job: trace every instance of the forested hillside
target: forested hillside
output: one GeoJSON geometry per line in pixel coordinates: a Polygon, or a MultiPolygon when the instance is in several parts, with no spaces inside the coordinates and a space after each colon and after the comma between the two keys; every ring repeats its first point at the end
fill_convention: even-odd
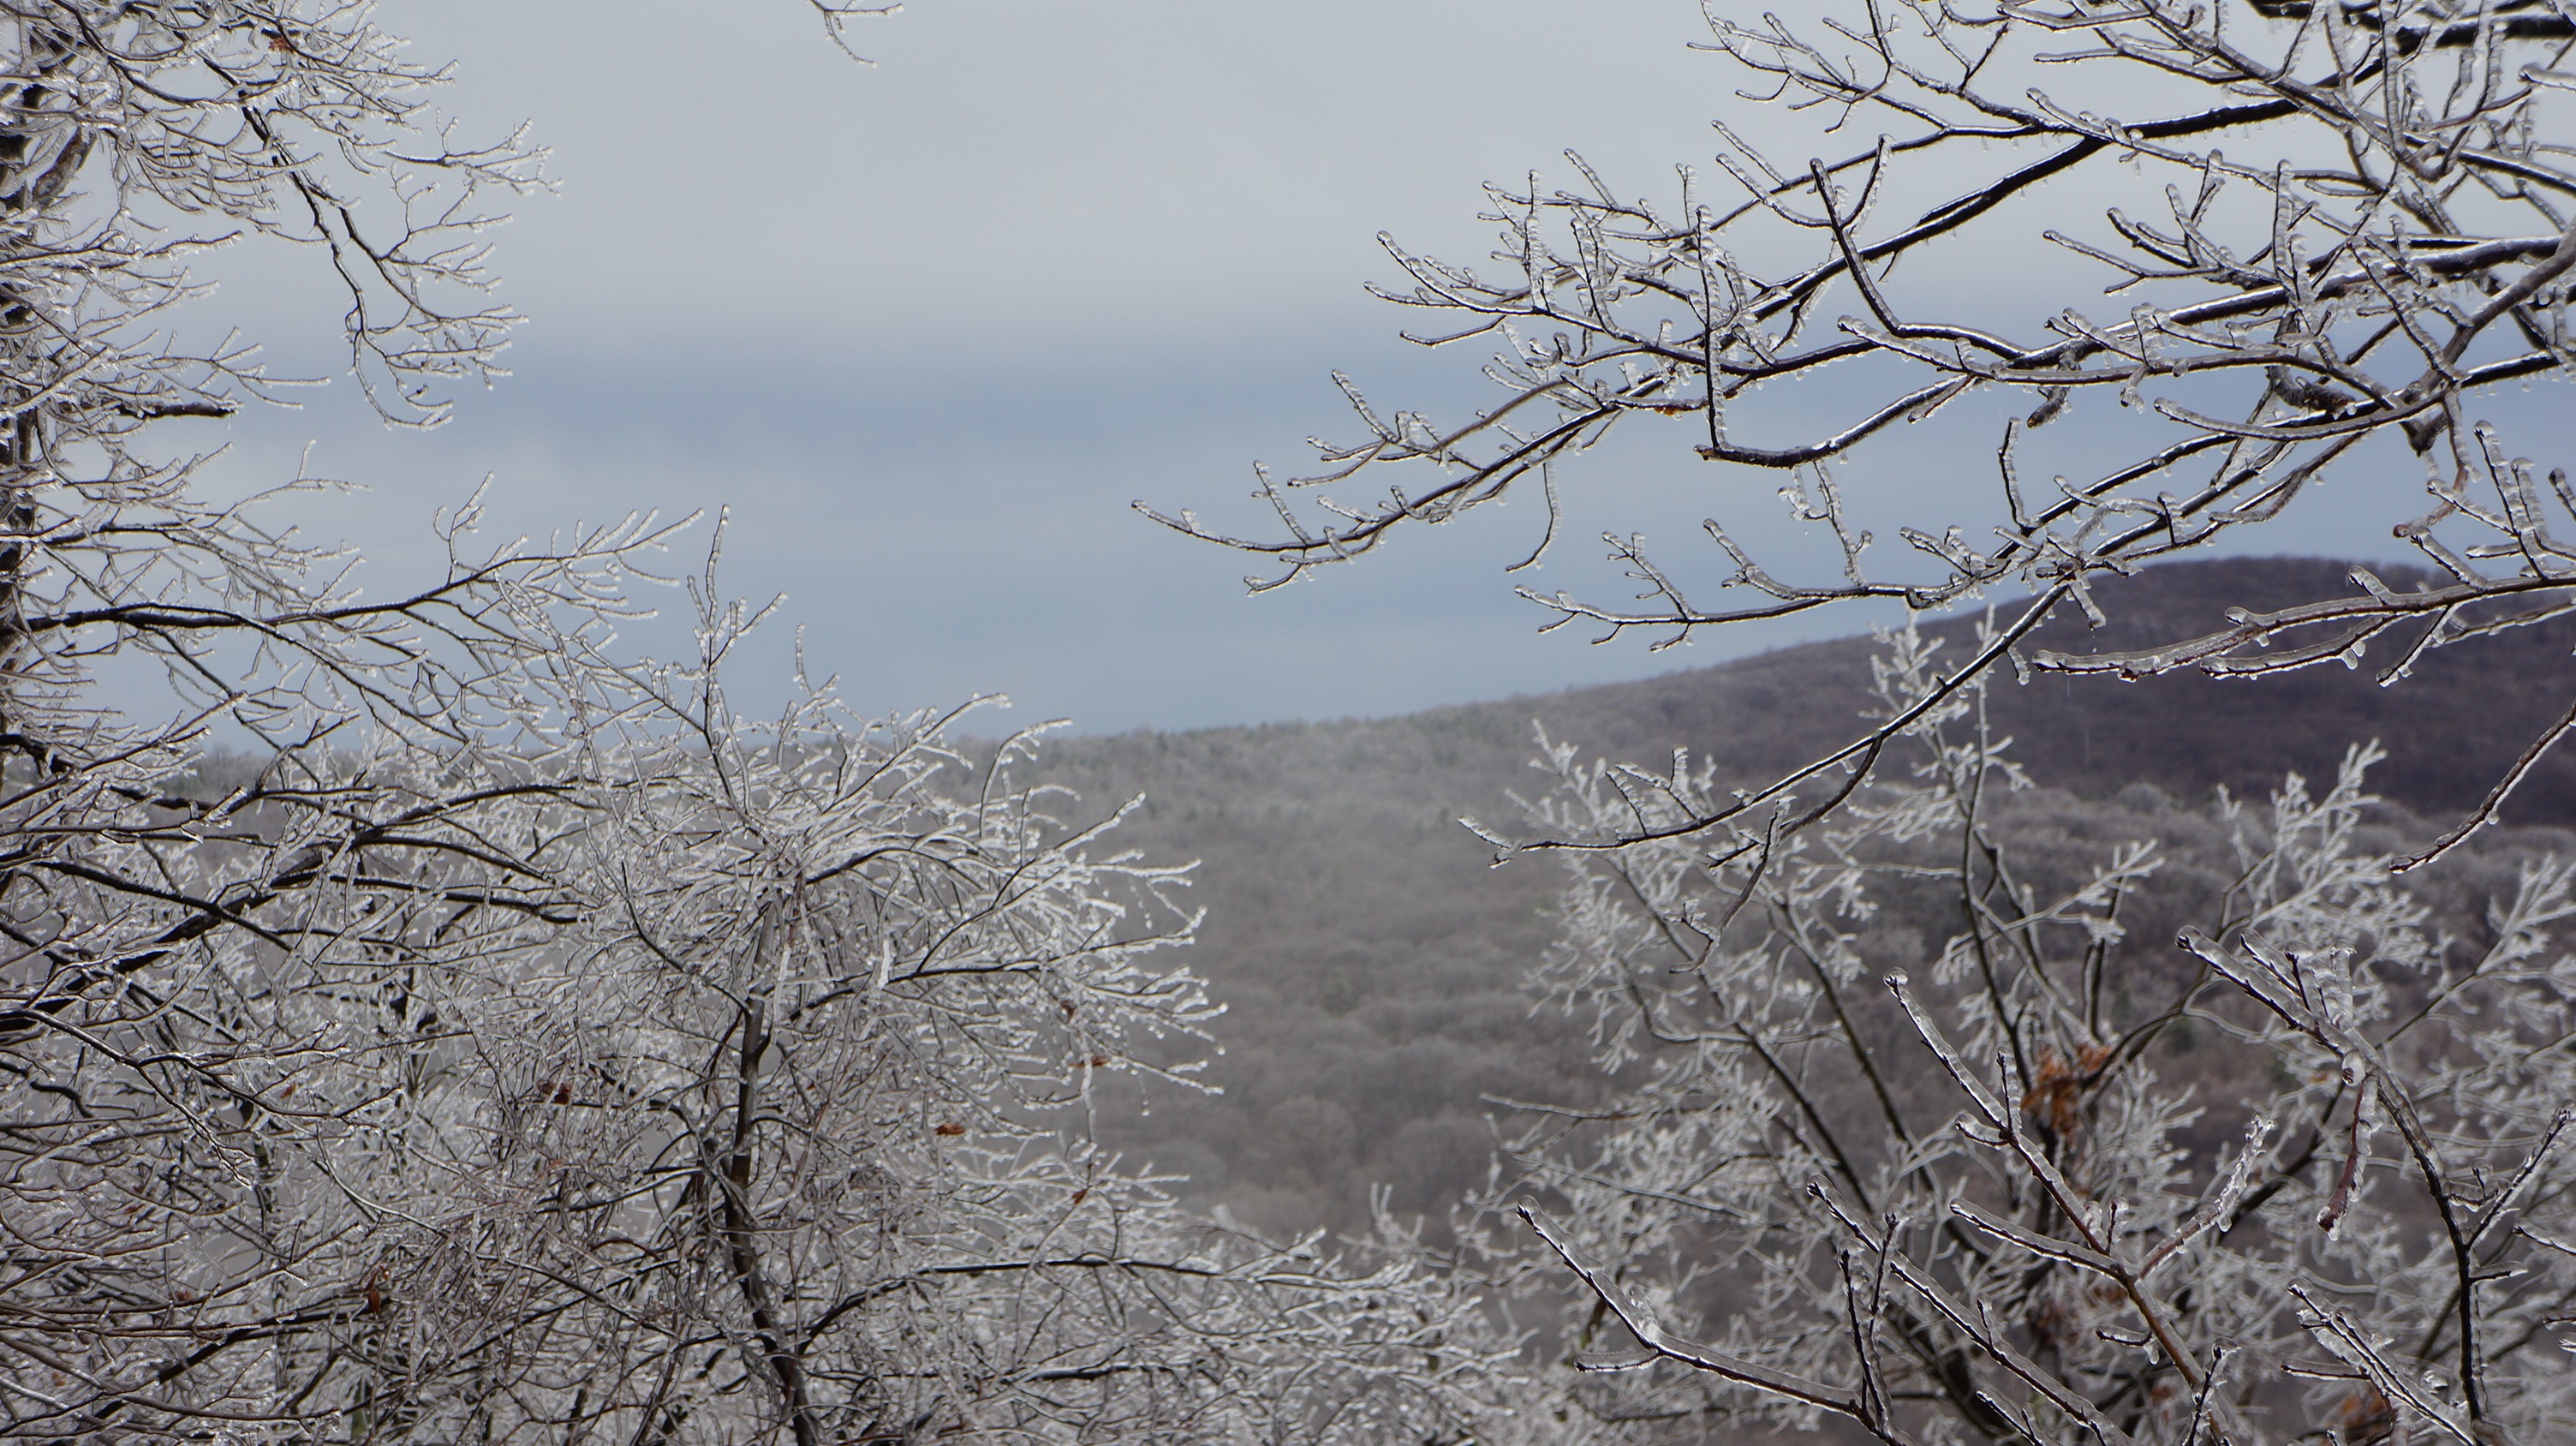
{"type": "MultiPolygon", "coordinates": [[[[1536,791],[1534,726],[1589,753],[1662,767],[1679,745],[1749,779],[1804,762],[1819,735],[1869,704],[1869,638],[1797,647],[1656,679],[1382,719],[1062,739],[1044,752],[1049,776],[1081,792],[1088,812],[1141,793],[1146,803],[1120,837],[1158,858],[1200,858],[1195,897],[1209,914],[1193,963],[1229,1007],[1207,1077],[1220,1096],[1157,1090],[1139,1119],[1102,1118],[1133,1153],[1191,1178],[1189,1195],[1271,1228],[1360,1224],[1373,1186],[1387,1185],[1398,1210],[1435,1213],[1485,1175],[1497,1100],[1566,1101],[1601,1087],[1571,1022],[1531,1011],[1520,981],[1547,946],[1560,867],[1541,857],[1490,868],[1491,851],[1455,823],[1462,813],[1508,829],[1516,820],[1513,791],[1536,791]]],[[[2179,845],[2206,829],[2191,817],[2222,786],[2259,799],[2291,771],[2327,778],[2349,744],[2379,739],[2392,755],[2371,774],[2396,826],[2467,808],[2564,705],[2574,626],[2560,619],[2432,654],[2397,686],[2378,685],[2379,655],[2250,683],[2174,674],[2131,683],[2051,677],[1994,692],[1991,717],[2039,786],[2071,796],[2047,801],[2051,834],[2101,845],[2123,835],[2163,832],[2179,845]]],[[[2079,615],[2052,620],[2041,644],[2066,651],[2108,651],[2224,625],[2229,607],[2264,608],[2334,589],[2347,566],[2319,559],[2171,564],[2097,590],[2115,623],[2094,633],[2079,615]]],[[[2507,806],[2506,823],[2527,828],[2576,824],[2576,759],[2549,758],[2507,806]]],[[[1955,652],[1975,627],[1963,618],[1934,627],[1955,652]]],[[[1878,941],[1884,967],[1902,967],[1902,936],[1878,941]]],[[[2413,573],[2382,569],[2392,588],[2413,585],[2413,573]]]]}

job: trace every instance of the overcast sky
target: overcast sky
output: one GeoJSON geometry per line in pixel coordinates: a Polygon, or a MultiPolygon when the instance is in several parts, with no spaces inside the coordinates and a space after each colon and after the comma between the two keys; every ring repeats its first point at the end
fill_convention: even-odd
{"type": "MultiPolygon", "coordinates": [[[[1294,5],[927,0],[853,34],[871,68],[842,58],[800,1],[387,0],[383,22],[459,68],[448,108],[487,131],[524,119],[552,153],[560,194],[530,200],[499,239],[506,298],[534,318],[509,356],[516,373],[429,436],[382,431],[349,386],[229,425],[234,483],[289,474],[309,441],[315,472],[366,482],[367,497],[315,508],[308,529],[356,538],[392,578],[423,564],[426,520],[490,473],[499,526],[525,531],[642,508],[732,510],[724,584],[735,594],[785,593],[811,662],[873,710],[1008,690],[1025,718],[1068,715],[1087,731],[1390,713],[1718,661],[1717,639],[1671,654],[1550,634],[1502,574],[1542,521],[1530,502],[1407,539],[1358,565],[1259,599],[1243,596],[1244,559],[1166,535],[1128,510],[1132,498],[1257,523],[1245,496],[1255,458],[1295,468],[1309,434],[1350,435],[1329,371],[1343,367],[1386,402],[1456,414],[1486,395],[1469,352],[1421,353],[1394,338],[1405,317],[1361,289],[1395,277],[1375,234],[1476,262],[1492,248],[1480,184],[1536,170],[1570,180],[1561,152],[1579,148],[1627,192],[1669,194],[1674,164],[1709,160],[1712,114],[1746,114],[1722,60],[1687,48],[1705,33],[1693,0],[1304,0],[1294,5]]],[[[1617,591],[1588,535],[1645,528],[1715,581],[1719,562],[1689,540],[1699,517],[1733,507],[1777,514],[1768,479],[1719,475],[1672,429],[1639,431],[1583,474],[1573,536],[1541,583],[1617,591]]],[[[217,306],[266,339],[284,369],[328,367],[332,308],[310,272],[242,253],[218,262],[244,277],[217,306]]],[[[1797,640],[1822,624],[1736,639],[1728,650],[1797,640]]],[[[1957,480],[1986,475],[1988,441],[1960,454],[1957,480]]],[[[785,667],[786,628],[757,666],[785,667]]]]}

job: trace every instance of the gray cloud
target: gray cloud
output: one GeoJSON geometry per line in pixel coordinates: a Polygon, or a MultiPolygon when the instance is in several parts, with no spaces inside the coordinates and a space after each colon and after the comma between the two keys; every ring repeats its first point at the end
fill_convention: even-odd
{"type": "MultiPolygon", "coordinates": [[[[358,538],[390,583],[427,563],[420,524],[492,473],[496,526],[540,531],[576,516],[731,506],[728,587],[788,594],[815,671],[842,673],[863,704],[895,708],[999,688],[1092,729],[1364,714],[1647,673],[1720,657],[1532,635],[1542,617],[1510,599],[1500,569],[1538,534],[1534,502],[1400,542],[1384,556],[1260,600],[1240,596],[1244,560],[1166,536],[1126,510],[1132,497],[1258,522],[1244,496],[1253,457],[1294,466],[1310,433],[1348,430],[1327,369],[1345,366],[1392,401],[1455,412],[1482,399],[1471,355],[1424,356],[1391,337],[1403,318],[1360,290],[1393,274],[1374,233],[1473,261],[1491,247],[1479,183],[1536,168],[1571,180],[1560,151],[1579,147],[1623,190],[1668,194],[1675,162],[1705,160],[1732,80],[1721,61],[1685,48],[1702,31],[1689,0],[1314,0],[1295,6],[934,0],[855,34],[873,69],[840,58],[798,3],[441,3],[387,6],[386,21],[460,67],[449,108],[487,130],[525,117],[554,152],[561,194],[533,199],[500,239],[507,298],[536,318],[511,356],[518,374],[429,437],[383,433],[340,385],[300,410],[235,421],[221,475],[237,487],[284,475],[310,440],[317,471],[367,482],[368,496],[315,508],[310,529],[358,538]]],[[[1763,477],[1712,473],[1675,428],[1637,430],[1591,466],[1545,585],[1617,590],[1592,535],[1644,528],[1714,582],[1716,559],[1691,541],[1700,516],[1750,508],[1780,545],[1799,545],[1763,477]]],[[[232,284],[199,324],[239,320],[290,369],[327,369],[332,308],[307,258],[263,247],[222,259],[232,284]]],[[[1946,453],[1915,438],[1905,488],[1943,493],[1982,481],[1990,439],[1946,453]]],[[[1777,396],[1781,427],[1836,412],[1831,388],[1777,396]]],[[[1735,647],[1794,640],[1793,628],[1729,640],[1735,647]]]]}

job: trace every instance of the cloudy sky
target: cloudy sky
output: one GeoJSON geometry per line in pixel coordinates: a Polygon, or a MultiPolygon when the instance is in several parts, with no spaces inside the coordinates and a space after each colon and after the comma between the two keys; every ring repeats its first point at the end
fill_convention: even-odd
{"type": "MultiPolygon", "coordinates": [[[[1538,535],[1534,504],[1489,512],[1286,591],[1246,598],[1243,559],[1165,534],[1128,510],[1134,498],[1257,526],[1246,492],[1255,458],[1295,468],[1308,435],[1351,431],[1328,373],[1344,368],[1386,402],[1455,415],[1485,394],[1470,353],[1422,353],[1395,338],[1404,317],[1362,290],[1395,277],[1375,234],[1474,262],[1492,248],[1480,183],[1530,172],[1571,179],[1562,151],[1580,149],[1626,191],[1668,193],[1675,163],[1708,161],[1711,115],[1747,113],[1721,60],[1688,48],[1704,32],[1694,0],[1315,0],[1258,6],[1191,0],[924,0],[853,35],[873,67],[840,56],[800,0],[387,0],[383,22],[458,70],[448,106],[474,128],[529,121],[561,190],[527,203],[500,239],[506,298],[534,318],[509,356],[516,373],[427,437],[375,427],[348,385],[231,425],[225,475],[238,483],[290,474],[308,442],[315,472],[367,483],[365,497],[316,507],[308,528],[356,538],[391,580],[423,564],[426,520],[489,474],[499,527],[537,532],[575,518],[730,508],[724,585],[740,595],[784,594],[811,663],[872,709],[1008,690],[1026,717],[1066,715],[1093,730],[1380,714],[1716,662],[1719,639],[1667,654],[1549,634],[1500,571],[1538,535]]],[[[1582,474],[1571,532],[1542,585],[1618,591],[1587,535],[1644,528],[1715,581],[1719,566],[1689,535],[1709,511],[1779,512],[1768,480],[1715,474],[1677,430],[1633,434],[1582,474]]],[[[235,256],[223,309],[268,341],[282,370],[328,368],[332,311],[302,257],[235,256]]],[[[1977,449],[1932,487],[1986,475],[1977,449]]],[[[757,667],[783,669],[792,635],[782,627],[757,667]]],[[[1729,651],[1804,637],[1796,628],[1732,640],[1729,651]]]]}

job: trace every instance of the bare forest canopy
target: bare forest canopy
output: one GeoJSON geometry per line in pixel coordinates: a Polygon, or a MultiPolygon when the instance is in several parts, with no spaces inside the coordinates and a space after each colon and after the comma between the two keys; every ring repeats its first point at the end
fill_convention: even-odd
{"type": "MultiPolygon", "coordinates": [[[[1192,962],[1227,1007],[1205,1097],[1157,1086],[1140,1117],[1104,1110],[1102,1128],[1134,1157],[1191,1177],[1188,1195],[1270,1229],[1365,1226],[1372,1187],[1388,1186],[1396,1209],[1437,1217],[1487,1177],[1498,1100],[1568,1103],[1607,1089],[1575,1024],[1530,1004],[1522,979],[1549,947],[1564,869],[1542,856],[1491,868],[1492,851],[1456,822],[1517,823],[1513,796],[1545,793],[1532,726],[1592,754],[1660,769],[1677,743],[1748,784],[1788,772],[1871,704],[1870,637],[1809,644],[1647,680],[1370,720],[1080,737],[1050,743],[1041,765],[1095,810],[1143,794],[1121,838],[1158,859],[1198,858],[1192,902],[1208,910],[1192,962]]],[[[2043,792],[2052,819],[2032,826],[2086,856],[2125,838],[2159,836],[2187,861],[2217,788],[2260,802],[2291,773],[2329,782],[2349,745],[2379,740],[2391,755],[2369,773],[2392,833],[2415,841],[2471,807],[2555,713],[2576,621],[2564,618],[2425,656],[2404,686],[2380,687],[2373,667],[2329,663],[2249,682],[2175,672],[2134,681],[2048,675],[1990,690],[1991,725],[2043,792]]],[[[2038,647],[2107,652],[2223,626],[2229,608],[2261,610],[2332,591],[2350,565],[2317,558],[2174,563],[2095,585],[2110,626],[2092,630],[2070,604],[2040,632],[2038,647]]],[[[2546,757],[2484,840],[2490,853],[2566,847],[2551,831],[2576,827],[2576,755],[2546,757]]],[[[1940,950],[1938,919],[1878,941],[1872,965],[1898,970],[1940,950]]],[[[2449,886],[2472,913],[2487,865],[2464,859],[2449,886]]],[[[1925,627],[1964,653],[1975,621],[1961,616],[1925,627]]],[[[2402,569],[2380,569],[2391,588],[2418,581],[2402,569]]]]}

